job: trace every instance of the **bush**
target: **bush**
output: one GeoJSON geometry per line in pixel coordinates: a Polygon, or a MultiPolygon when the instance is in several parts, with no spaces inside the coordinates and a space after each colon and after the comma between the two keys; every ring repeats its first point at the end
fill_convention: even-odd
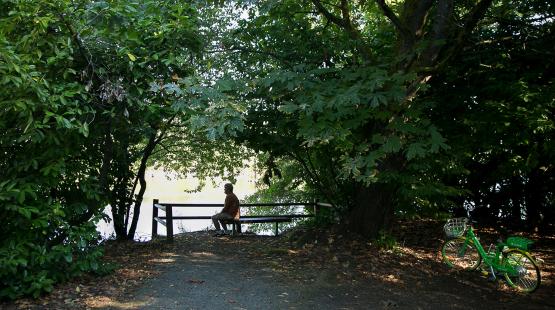
{"type": "Polygon", "coordinates": [[[377,246],[382,249],[387,250],[391,250],[397,247],[397,242],[395,238],[390,234],[382,230],[382,231],[379,232],[378,238],[374,241],[377,246]]]}
{"type": "Polygon", "coordinates": [[[86,272],[91,272],[97,274],[104,274],[111,271],[111,266],[102,264],[101,259],[103,253],[102,248],[98,246],[98,236],[94,222],[94,220],[78,227],[71,227],[66,231],[67,236],[62,243],[50,247],[47,240],[38,240],[33,238],[33,231],[15,238],[11,238],[0,246],[0,299],[14,299],[24,296],[38,297],[42,293],[51,291],[55,283],[62,282],[86,272]]]}

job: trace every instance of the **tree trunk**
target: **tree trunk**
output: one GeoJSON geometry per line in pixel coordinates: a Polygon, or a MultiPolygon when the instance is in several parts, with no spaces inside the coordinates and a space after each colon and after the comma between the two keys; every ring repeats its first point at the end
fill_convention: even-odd
{"type": "Polygon", "coordinates": [[[127,234],[126,228],[124,224],[124,214],[121,210],[121,206],[118,204],[112,203],[111,205],[112,215],[114,226],[114,231],[116,235],[116,239],[119,240],[123,240],[127,234]]]}
{"type": "Polygon", "coordinates": [[[523,186],[520,176],[512,176],[510,183],[510,188],[511,212],[510,210],[511,221],[515,228],[520,228],[522,221],[521,222],[522,208],[523,186]]]}
{"type": "Polygon", "coordinates": [[[128,193],[130,189],[130,184],[132,180],[131,164],[131,159],[129,155],[129,142],[125,134],[122,134],[117,145],[115,156],[111,170],[111,174],[114,176],[113,183],[110,194],[110,203],[112,211],[113,222],[117,240],[123,240],[127,239],[127,227],[125,221],[125,216],[128,210],[131,206],[131,201],[128,197],[128,193]]]}
{"type": "Polygon", "coordinates": [[[154,130],[149,139],[148,143],[143,152],[139,169],[137,173],[137,177],[139,181],[140,188],[139,191],[135,197],[131,225],[129,231],[127,235],[127,239],[133,240],[136,230],[140,213],[140,209],[147,186],[145,175],[148,161],[160,139],[156,139],[157,132],[154,130]]]}
{"type": "Polygon", "coordinates": [[[350,229],[367,237],[376,239],[381,231],[389,231],[394,217],[395,208],[394,203],[397,190],[390,185],[384,184],[373,184],[369,186],[360,186],[357,190],[355,200],[355,204],[348,217],[348,224],[350,229]]]}
{"type": "Polygon", "coordinates": [[[540,174],[538,169],[533,169],[528,175],[528,181],[525,186],[526,204],[526,220],[528,228],[531,230],[537,229],[539,227],[541,220],[541,208],[544,192],[540,189],[542,189],[542,182],[540,174]]]}

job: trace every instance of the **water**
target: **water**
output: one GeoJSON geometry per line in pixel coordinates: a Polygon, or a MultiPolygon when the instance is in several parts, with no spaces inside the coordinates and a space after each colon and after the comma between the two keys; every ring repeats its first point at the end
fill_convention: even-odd
{"type": "MultiPolygon", "coordinates": [[[[141,207],[140,215],[135,236],[136,240],[146,241],[151,239],[152,219],[152,209],[153,199],[158,199],[160,203],[206,203],[223,204],[225,197],[223,186],[227,182],[221,181],[217,181],[215,186],[209,181],[201,191],[196,193],[188,193],[184,191],[196,188],[199,181],[193,178],[181,179],[176,178],[174,174],[165,172],[161,170],[149,169],[146,174],[147,187],[141,207]]],[[[234,186],[234,192],[240,200],[255,192],[255,183],[256,177],[251,170],[246,170],[237,178],[237,182],[234,186]]],[[[214,229],[211,220],[179,220],[174,222],[174,233],[186,232],[204,230],[209,228],[214,229]]],[[[216,207],[212,208],[173,208],[174,216],[185,215],[212,215],[221,211],[221,207],[216,207]]],[[[97,229],[104,238],[109,238],[114,235],[113,222],[108,223],[102,220],[97,226],[97,229]]],[[[166,227],[158,224],[158,235],[166,235],[166,227]]],[[[109,205],[104,211],[110,216],[111,212],[109,205]]]]}

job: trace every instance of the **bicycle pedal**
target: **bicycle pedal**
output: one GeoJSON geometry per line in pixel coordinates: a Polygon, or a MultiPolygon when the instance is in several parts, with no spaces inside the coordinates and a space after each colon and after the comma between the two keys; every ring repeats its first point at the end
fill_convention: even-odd
{"type": "Polygon", "coordinates": [[[488,277],[487,280],[489,282],[494,282],[498,279],[494,276],[492,275],[488,277]]]}

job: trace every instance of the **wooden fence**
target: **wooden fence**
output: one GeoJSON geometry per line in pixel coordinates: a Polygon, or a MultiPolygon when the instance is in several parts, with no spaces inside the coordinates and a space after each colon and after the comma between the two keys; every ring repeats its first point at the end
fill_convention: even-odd
{"type": "MultiPolygon", "coordinates": [[[[192,204],[170,203],[160,203],[158,199],[153,199],[152,234],[152,238],[155,238],[158,234],[158,223],[166,226],[167,232],[167,241],[173,241],[173,220],[188,220],[211,219],[211,216],[207,215],[189,216],[174,216],[173,213],[174,208],[201,207],[201,208],[212,207],[216,207],[223,208],[223,204],[192,204]],[[159,216],[159,210],[164,211],[166,216],[159,216]]],[[[266,203],[240,204],[240,208],[258,207],[301,206],[313,208],[313,214],[307,214],[266,215],[258,216],[241,216],[241,219],[247,222],[257,222],[255,221],[249,221],[249,219],[269,219],[266,221],[257,221],[258,223],[265,222],[275,222],[276,236],[278,231],[278,223],[283,222],[290,221],[295,218],[307,218],[314,217],[322,207],[332,207],[331,204],[318,202],[310,203],[293,202],[291,203],[266,203]]]]}

